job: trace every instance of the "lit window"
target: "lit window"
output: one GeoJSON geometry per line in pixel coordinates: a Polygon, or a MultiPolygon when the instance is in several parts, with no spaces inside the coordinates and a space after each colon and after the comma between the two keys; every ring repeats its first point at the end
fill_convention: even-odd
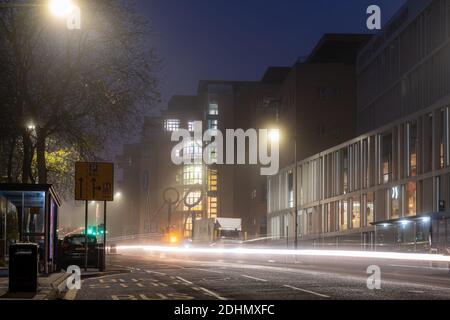
{"type": "Polygon", "coordinates": [[[393,138],[392,133],[390,133],[383,136],[382,137],[382,153],[381,157],[382,171],[382,175],[383,183],[387,183],[391,181],[392,180],[393,154],[392,152],[393,148],[393,143],[392,145],[393,138]]]}
{"type": "Polygon", "coordinates": [[[361,211],[360,202],[356,200],[353,200],[352,220],[352,227],[353,229],[357,229],[361,227],[361,211]]]}
{"type": "Polygon", "coordinates": [[[409,182],[406,186],[407,207],[406,214],[408,216],[415,216],[417,213],[417,186],[416,182],[409,182]]]}
{"type": "Polygon", "coordinates": [[[208,214],[209,218],[217,218],[217,197],[208,197],[208,214]]]}
{"type": "Polygon", "coordinates": [[[218,130],[218,120],[208,120],[208,129],[213,130],[218,130]]]}
{"type": "Polygon", "coordinates": [[[188,124],[188,129],[190,132],[194,132],[195,128],[195,122],[193,121],[189,121],[188,124]]]}
{"type": "Polygon", "coordinates": [[[217,191],[217,171],[215,170],[209,170],[208,173],[208,191],[212,192],[217,191]]]}
{"type": "Polygon", "coordinates": [[[341,202],[340,203],[340,231],[344,231],[348,229],[348,202],[349,201],[345,200],[341,202]]]}
{"type": "Polygon", "coordinates": [[[183,177],[184,185],[195,185],[202,184],[203,182],[203,169],[201,165],[188,165],[183,167],[183,177]]]}
{"type": "MultiPolygon", "coordinates": [[[[200,198],[201,196],[201,192],[199,191],[197,192],[191,192],[187,195],[186,202],[187,204],[192,205],[196,203],[200,198]]],[[[202,211],[203,209],[202,203],[201,201],[198,205],[190,209],[192,211],[202,211]]],[[[184,211],[189,211],[189,209],[186,205],[184,208],[184,211]]]]}
{"type": "Polygon", "coordinates": [[[217,102],[211,102],[209,105],[209,115],[218,115],[219,113],[219,106],[217,102]]]}
{"type": "Polygon", "coordinates": [[[294,178],[293,173],[291,170],[288,174],[288,198],[289,208],[294,208],[294,178]]]}
{"type": "Polygon", "coordinates": [[[180,126],[180,120],[174,119],[168,119],[164,121],[164,129],[168,132],[173,132],[179,130],[180,126]]]}
{"type": "Polygon", "coordinates": [[[183,150],[184,155],[185,155],[191,159],[198,160],[203,158],[203,151],[202,142],[200,141],[196,141],[190,140],[192,141],[187,142],[184,147],[183,150]]]}
{"type": "Polygon", "coordinates": [[[367,199],[366,218],[366,226],[369,226],[371,222],[372,223],[374,222],[374,218],[375,218],[374,214],[374,210],[375,206],[374,205],[375,201],[375,197],[374,193],[368,193],[367,195],[367,199]]]}

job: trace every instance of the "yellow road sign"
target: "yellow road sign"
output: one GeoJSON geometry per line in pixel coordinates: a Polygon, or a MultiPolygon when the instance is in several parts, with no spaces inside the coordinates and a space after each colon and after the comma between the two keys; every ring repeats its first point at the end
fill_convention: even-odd
{"type": "Polygon", "coordinates": [[[77,162],[75,166],[75,200],[84,201],[114,201],[114,164],[110,163],[99,163],[77,162]]]}

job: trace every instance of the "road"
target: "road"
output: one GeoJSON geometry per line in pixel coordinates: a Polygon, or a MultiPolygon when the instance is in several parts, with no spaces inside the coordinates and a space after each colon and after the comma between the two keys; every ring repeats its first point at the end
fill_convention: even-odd
{"type": "Polygon", "coordinates": [[[382,261],[366,261],[362,259],[301,257],[261,257],[188,255],[140,252],[128,252],[124,254],[108,257],[110,267],[129,269],[128,273],[84,280],[81,290],[69,292],[65,298],[69,300],[252,300],[390,300],[446,300],[450,299],[450,274],[447,265],[390,260],[382,261]],[[381,290],[369,290],[367,284],[367,268],[371,265],[377,265],[381,270],[381,290]]]}

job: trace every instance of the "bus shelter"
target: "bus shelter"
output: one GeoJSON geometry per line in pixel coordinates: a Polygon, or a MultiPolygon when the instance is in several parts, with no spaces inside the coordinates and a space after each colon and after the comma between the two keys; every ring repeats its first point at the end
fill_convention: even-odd
{"type": "Polygon", "coordinates": [[[13,184],[0,184],[0,257],[4,262],[8,260],[9,250],[9,246],[14,243],[36,243],[39,247],[39,271],[45,274],[49,274],[57,270],[57,239],[58,215],[61,202],[59,197],[51,185],[13,184]]]}

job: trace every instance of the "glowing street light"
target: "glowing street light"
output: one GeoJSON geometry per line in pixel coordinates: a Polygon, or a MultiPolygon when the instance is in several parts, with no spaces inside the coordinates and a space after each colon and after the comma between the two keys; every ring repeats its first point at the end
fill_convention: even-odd
{"type": "Polygon", "coordinates": [[[269,130],[269,140],[273,143],[279,143],[280,141],[280,130],[278,129],[273,129],[269,130]]]}
{"type": "Polygon", "coordinates": [[[53,15],[57,16],[58,17],[68,17],[74,11],[75,7],[72,2],[72,0],[50,0],[49,3],[49,8],[53,15]]]}
{"type": "Polygon", "coordinates": [[[122,197],[122,193],[120,192],[116,192],[115,197],[115,198],[120,199],[122,197]]]}

